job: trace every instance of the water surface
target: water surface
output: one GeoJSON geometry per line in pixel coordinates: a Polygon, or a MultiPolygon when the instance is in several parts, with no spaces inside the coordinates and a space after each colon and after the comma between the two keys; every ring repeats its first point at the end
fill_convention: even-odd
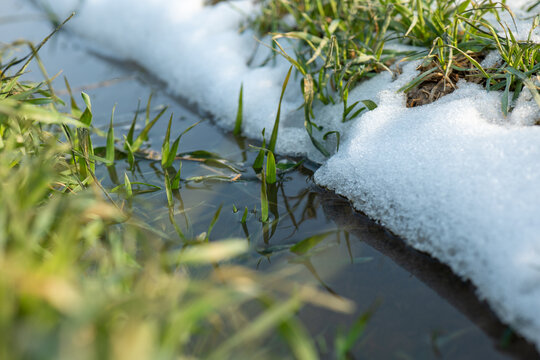
{"type": "MultiPolygon", "coordinates": [[[[170,106],[167,115],[174,112],[173,137],[197,121],[201,123],[183,137],[179,151],[184,153],[203,149],[218,154],[242,171],[242,176],[235,182],[213,181],[187,181],[175,195],[174,219],[188,236],[195,236],[206,231],[216,211],[222,206],[221,214],[211,234],[211,241],[232,237],[246,238],[250,243],[250,254],[241,259],[242,264],[266,273],[292,267],[298,271],[296,276],[299,281],[313,283],[334,296],[351,299],[358,305],[355,314],[343,315],[309,306],[302,309],[298,315],[315,339],[324,357],[331,358],[330,353],[336,333],[347,329],[368,310],[372,312],[365,334],[354,348],[354,359],[486,359],[539,358],[534,348],[516,336],[496,319],[486,304],[477,300],[472,286],[459,280],[448,268],[427,256],[408,247],[400,240],[372,221],[353,210],[348,202],[314,184],[312,180],[314,165],[306,164],[284,175],[281,181],[270,189],[272,224],[260,223],[260,182],[249,166],[257,154],[249,149],[249,144],[259,145],[247,139],[239,139],[215,126],[205,114],[183,100],[170,95],[163,85],[132,63],[114,60],[114,55],[66,33],[60,33],[39,53],[51,76],[60,71],[68,78],[75,93],[83,90],[90,94],[93,104],[95,124],[106,129],[112,107],[117,104],[115,122],[119,133],[125,133],[141,99],[140,112],[143,117],[148,96],[154,94],[150,114],[155,115],[165,106],[170,106]],[[303,255],[291,250],[291,246],[321,233],[320,241],[303,255]],[[245,206],[250,210],[245,224],[240,223],[245,206]]],[[[48,20],[26,3],[14,0],[3,0],[3,14],[0,18],[0,40],[4,43],[23,38],[37,42],[51,30],[48,20]]],[[[131,205],[136,215],[174,238],[175,232],[169,220],[166,194],[163,189],[138,195],[131,205]]],[[[151,160],[138,160],[135,169],[130,170],[126,161],[119,161],[114,169],[100,168],[99,174],[105,184],[111,186],[123,183],[124,171],[133,180],[163,187],[163,172],[159,163],[151,160]]],[[[183,161],[182,178],[212,175],[233,176],[230,171],[196,161],[183,161]]],[[[166,117],[150,132],[150,148],[159,151],[166,127],[166,117]]],[[[39,69],[33,66],[27,78],[40,79],[39,69]]],[[[61,77],[54,84],[61,94],[66,95],[61,77]]],[[[179,241],[170,246],[179,246],[179,241]]]]}

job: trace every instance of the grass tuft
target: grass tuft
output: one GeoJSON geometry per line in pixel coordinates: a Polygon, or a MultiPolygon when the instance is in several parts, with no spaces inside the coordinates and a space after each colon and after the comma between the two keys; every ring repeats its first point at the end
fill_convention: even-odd
{"type": "MultiPolygon", "coordinates": [[[[343,103],[343,122],[352,120],[373,106],[360,107],[358,102],[348,106],[348,93],[358,83],[372,77],[382,71],[388,71],[395,75],[400,69],[394,65],[401,61],[422,59],[421,74],[402,89],[408,93],[408,106],[418,106],[434,101],[455,89],[457,81],[461,79],[483,84],[488,91],[500,90],[502,94],[502,112],[506,115],[512,110],[512,106],[524,87],[529,90],[538,104],[540,87],[536,78],[540,65],[540,44],[531,41],[531,34],[539,25],[540,15],[533,16],[529,38],[525,40],[518,40],[512,30],[512,26],[501,22],[502,12],[508,12],[514,21],[514,16],[504,2],[488,0],[477,1],[465,0],[458,1],[426,0],[361,0],[338,2],[334,0],[268,0],[262,2],[262,14],[249,24],[261,33],[271,35],[275,43],[275,53],[284,56],[303,77],[303,90],[306,97],[306,130],[316,148],[327,157],[330,152],[314,137],[313,128],[318,129],[310,115],[313,101],[329,104],[338,101],[343,103]],[[494,68],[484,68],[479,62],[489,51],[497,51],[503,60],[494,68]],[[387,45],[394,42],[421,47],[425,50],[398,51],[387,45]],[[287,54],[279,41],[289,41],[294,49],[294,56],[287,54]]],[[[537,1],[529,7],[530,12],[538,6],[537,1]]]]}
{"type": "MultiPolygon", "coordinates": [[[[92,136],[100,135],[93,126],[94,117],[90,95],[82,94],[85,110],[80,110],[65,79],[71,101],[66,112],[60,111],[65,105],[54,93],[49,80],[41,83],[20,82],[21,71],[10,72],[18,63],[27,66],[29,59],[39,59],[35,52],[40,48],[31,46],[31,54],[22,59],[4,59],[4,52],[0,51],[0,190],[0,273],[0,359],[121,359],[234,358],[239,354],[266,351],[271,331],[290,321],[302,304],[325,295],[315,288],[286,279],[290,274],[264,275],[233,265],[234,260],[248,251],[248,241],[244,239],[209,240],[210,235],[220,215],[221,205],[216,211],[201,242],[187,235],[177,223],[179,190],[185,180],[181,178],[181,161],[177,171],[173,167],[181,137],[195,125],[182,132],[171,145],[171,115],[159,160],[161,164],[170,223],[176,231],[177,238],[136,218],[131,212],[131,207],[142,193],[161,190],[161,186],[136,181],[136,173],[128,170],[136,168],[143,157],[149,131],[165,113],[165,108],[154,118],[150,117],[150,97],[144,129],[135,137],[136,114],[122,146],[115,147],[114,108],[110,117],[105,147],[94,148],[92,136]],[[95,172],[115,174],[115,165],[125,168],[123,180],[111,175],[115,188],[102,184],[95,172]],[[279,279],[289,282],[288,288],[302,291],[283,291],[279,279]],[[197,268],[204,269],[205,278],[190,275],[197,268]],[[266,308],[256,307],[263,301],[277,304],[266,308]],[[48,90],[41,89],[46,82],[48,90]]],[[[294,353],[314,354],[308,336],[302,327],[293,321],[284,337],[289,344],[296,338],[300,344],[292,347],[294,353]]],[[[188,154],[205,164],[224,167],[233,172],[238,170],[216,154],[200,151],[188,154]]],[[[351,306],[340,299],[328,302],[330,308],[337,307],[347,313],[351,306]]],[[[275,178],[275,159],[268,167],[275,178]]],[[[241,221],[247,222],[247,207],[241,221]]]]}

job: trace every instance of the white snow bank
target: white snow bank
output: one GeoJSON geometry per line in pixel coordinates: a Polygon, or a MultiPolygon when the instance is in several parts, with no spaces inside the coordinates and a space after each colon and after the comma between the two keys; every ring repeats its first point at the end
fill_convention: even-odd
{"type": "MultiPolygon", "coordinates": [[[[325,125],[325,130],[340,130],[344,136],[340,151],[322,165],[315,175],[316,181],[351,199],[355,206],[406,239],[412,246],[429,253],[449,265],[457,273],[475,284],[481,297],[487,299],[497,314],[540,348],[540,196],[540,127],[522,126],[539,120],[540,113],[527,90],[523,92],[513,113],[506,119],[500,114],[500,93],[488,93],[477,85],[462,83],[457,91],[432,104],[412,109],[406,109],[404,96],[395,91],[415,76],[414,64],[409,64],[395,82],[389,74],[382,74],[354,89],[350,95],[350,102],[371,98],[380,106],[351,123],[341,124],[342,104],[316,109],[317,122],[325,125]]],[[[70,27],[80,34],[104,44],[121,56],[136,61],[167,82],[172,91],[193,101],[214,115],[222,127],[233,128],[240,83],[244,83],[244,133],[258,139],[263,128],[271,132],[281,87],[288,65],[279,58],[275,66],[251,67],[246,64],[257,45],[251,32],[238,33],[237,26],[244,16],[256,10],[250,1],[237,1],[212,7],[203,7],[202,0],[151,0],[136,2],[129,0],[86,0],[70,27]]],[[[321,161],[304,131],[302,113],[294,110],[303,103],[297,80],[290,83],[283,109],[285,115],[279,136],[278,151],[307,155],[321,161]]],[[[50,0],[50,7],[65,15],[79,4],[77,0],[50,0]]],[[[528,30],[518,23],[520,36],[527,36],[528,30]]],[[[254,64],[265,56],[259,52],[254,64]]],[[[517,0],[512,5],[523,5],[525,1],[517,0]]]]}
{"type": "Polygon", "coordinates": [[[405,109],[403,97],[392,91],[384,92],[378,108],[367,114],[357,123],[349,140],[337,153],[316,172],[315,180],[352,200],[355,206],[405,238],[413,247],[427,252],[452,267],[455,272],[474,283],[481,298],[487,299],[502,320],[514,326],[531,340],[540,343],[540,192],[540,127],[506,127],[490,123],[500,117],[500,95],[483,91],[476,85],[462,85],[461,89],[433,104],[413,109],[405,109]]]}

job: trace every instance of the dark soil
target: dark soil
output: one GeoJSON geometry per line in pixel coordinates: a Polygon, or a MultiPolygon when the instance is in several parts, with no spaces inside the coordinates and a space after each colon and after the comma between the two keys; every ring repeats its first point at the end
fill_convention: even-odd
{"type": "MultiPolygon", "coordinates": [[[[427,76],[421,83],[407,92],[407,107],[415,107],[429,104],[448,94],[452,93],[456,88],[456,83],[461,79],[481,84],[485,83],[485,79],[481,74],[464,55],[459,55],[454,58],[453,63],[453,67],[446,77],[442,69],[440,69],[427,76]]],[[[434,60],[428,64],[419,66],[417,70],[423,73],[439,66],[436,60],[434,60]]],[[[486,55],[482,53],[470,55],[477,61],[481,61],[486,55]]]]}

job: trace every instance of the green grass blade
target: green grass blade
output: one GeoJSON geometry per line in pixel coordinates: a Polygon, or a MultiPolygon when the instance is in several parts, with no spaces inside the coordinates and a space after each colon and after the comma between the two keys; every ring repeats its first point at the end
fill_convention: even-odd
{"type": "Polygon", "coordinates": [[[162,145],[162,157],[161,164],[162,162],[162,167],[166,168],[165,163],[166,165],[169,156],[170,148],[170,137],[171,127],[173,116],[173,114],[171,114],[168,124],[165,137],[163,142],[162,145]]]}
{"type": "MultiPolygon", "coordinates": [[[[181,135],[179,135],[168,152],[167,154],[165,163],[163,164],[165,168],[171,167],[176,157],[177,152],[178,150],[179,144],[181,137],[181,135]]],[[[163,157],[162,160],[163,162],[163,157]]]]}
{"type": "Polygon", "coordinates": [[[538,106],[540,107],[540,93],[539,95],[538,89],[531,79],[524,73],[518,70],[511,67],[507,67],[506,70],[517,77],[522,80],[523,83],[529,90],[538,106]]]}
{"type": "Polygon", "coordinates": [[[242,83],[240,90],[238,102],[238,107],[236,119],[233,134],[237,136],[241,135],[243,119],[243,85],[242,83]]]}
{"type": "Polygon", "coordinates": [[[365,331],[365,329],[370,319],[373,314],[373,311],[367,311],[358,318],[350,329],[347,334],[340,334],[336,337],[335,344],[336,354],[336,358],[340,360],[345,360],[350,358],[350,355],[353,348],[365,331]]]}
{"type": "Polygon", "coordinates": [[[243,215],[241,221],[242,224],[245,224],[247,220],[248,212],[248,207],[246,206],[244,210],[243,215]]]}
{"type": "Polygon", "coordinates": [[[90,98],[86,93],[82,92],[81,95],[86,105],[86,108],[82,115],[81,114],[80,120],[84,125],[90,126],[92,122],[92,116],[93,118],[92,111],[91,102],[90,98]]]}
{"type": "Polygon", "coordinates": [[[261,204],[261,220],[263,223],[268,221],[269,215],[269,208],[267,190],[266,173],[265,175],[264,169],[262,173],[261,190],[260,194],[261,200],[260,198],[261,204]]]}
{"type": "Polygon", "coordinates": [[[307,253],[326,238],[331,234],[335,234],[335,231],[329,231],[331,232],[326,232],[319,234],[314,235],[304,239],[291,247],[290,251],[298,255],[304,255],[307,253]]]}
{"type": "MultiPolygon", "coordinates": [[[[151,92],[148,99],[145,114],[145,125],[149,124],[150,120],[150,114],[151,104],[153,96],[153,92],[151,92]]],[[[147,140],[146,138],[145,140],[147,140]]]]}
{"type": "Polygon", "coordinates": [[[219,218],[223,205],[224,204],[221,204],[215,213],[208,228],[206,235],[206,241],[209,241],[210,235],[215,225],[219,218]]]}
{"type": "Polygon", "coordinates": [[[53,112],[41,107],[22,103],[9,99],[0,99],[0,114],[11,116],[19,116],[33,119],[35,121],[45,124],[60,124],[73,125],[77,127],[87,127],[88,125],[58,112],[53,112]]]}
{"type": "Polygon", "coordinates": [[[303,74],[301,75],[306,75],[307,73],[305,68],[297,61],[289,55],[287,54],[283,48],[275,38],[273,44],[275,44],[281,50],[277,51],[284,57],[295,67],[303,74]]]}
{"type": "MultiPolygon", "coordinates": [[[[139,99],[138,103],[137,108],[135,112],[134,117],[131,124],[126,139],[125,137],[125,141],[131,145],[133,144],[133,140],[136,123],[138,118],[138,114],[140,110],[140,105],[141,103],[139,99]]],[[[127,147],[125,145],[125,147],[127,151],[127,147]]]]}
{"type": "Polygon", "coordinates": [[[124,180],[124,189],[125,187],[126,196],[128,199],[132,198],[133,194],[132,184],[131,183],[127,174],[128,173],[125,173],[124,180]]]}
{"type": "Polygon", "coordinates": [[[266,170],[266,181],[268,184],[272,184],[276,183],[277,179],[277,174],[275,158],[272,152],[270,150],[267,155],[266,170]]]}
{"type": "Polygon", "coordinates": [[[428,76],[439,69],[435,67],[421,74],[417,77],[398,90],[398,92],[404,92],[406,93],[419,84],[428,76]]]}
{"type": "Polygon", "coordinates": [[[341,135],[339,131],[330,131],[326,133],[325,133],[322,139],[326,141],[330,135],[335,134],[337,143],[336,146],[336,151],[339,151],[340,143],[341,139],[341,135]]]}
{"type": "Polygon", "coordinates": [[[501,103],[502,111],[505,117],[508,115],[509,107],[510,88],[512,84],[512,76],[509,72],[506,75],[506,82],[505,89],[502,96],[501,103]]]}
{"type": "Polygon", "coordinates": [[[310,119],[309,111],[308,106],[307,104],[304,104],[304,109],[305,117],[304,126],[312,143],[318,151],[326,157],[330,157],[330,153],[313,135],[313,125],[310,119]]]}
{"type": "Polygon", "coordinates": [[[108,164],[107,165],[109,166],[114,164],[115,156],[115,147],[114,128],[113,126],[114,116],[116,105],[113,108],[110,120],[109,129],[108,128],[106,147],[106,154],[105,158],[108,164]]]}
{"type": "Polygon", "coordinates": [[[378,107],[376,103],[370,100],[361,100],[362,103],[371,111],[377,108],[378,107]]]}
{"type": "Polygon", "coordinates": [[[181,229],[178,225],[174,217],[174,200],[172,191],[173,189],[173,185],[169,176],[169,172],[165,171],[165,178],[164,180],[167,199],[168,209],[168,214],[170,223],[172,224],[179,238],[185,241],[186,237],[181,229]]]}
{"type": "Polygon", "coordinates": [[[182,136],[191,130],[200,123],[200,121],[195,123],[191,125],[182,132],[176,139],[170,148],[169,147],[170,127],[172,119],[171,115],[167,132],[162,148],[162,164],[163,168],[171,167],[175,159],[176,159],[179,146],[182,136]]]}
{"type": "Polygon", "coordinates": [[[279,327],[280,334],[288,344],[296,358],[300,360],[317,360],[319,357],[316,347],[309,333],[299,320],[293,317],[284,321],[283,321],[279,327]]]}
{"type": "Polygon", "coordinates": [[[182,166],[182,162],[179,163],[179,168],[174,177],[172,180],[171,187],[174,190],[178,190],[180,187],[181,174],[182,166]]]}
{"type": "Polygon", "coordinates": [[[68,92],[70,99],[71,111],[73,115],[80,118],[81,112],[74,98],[71,87],[67,78],[67,77],[64,76],[64,80],[66,88],[68,92]]]}
{"type": "Polygon", "coordinates": [[[130,169],[132,169],[134,166],[135,159],[134,157],[134,153],[129,141],[128,142],[125,136],[124,137],[124,145],[127,152],[128,160],[128,164],[130,165],[130,169]]]}
{"type": "Polygon", "coordinates": [[[36,56],[40,50],[52,37],[55,34],[75,15],[74,11],[69,17],[60,24],[58,24],[52,32],[42,40],[36,48],[32,47],[32,54],[26,57],[26,61],[22,67],[12,79],[8,81],[6,85],[2,88],[2,92],[0,94],[0,99],[5,99],[10,94],[13,89],[18,83],[20,76],[23,75],[31,62],[36,56]]]}
{"type": "Polygon", "coordinates": [[[282,89],[278,106],[278,109],[276,117],[268,148],[272,153],[273,151],[274,153],[278,135],[279,123],[280,125],[281,108],[282,102],[286,88],[288,84],[289,80],[293,67],[292,65],[289,69],[284,82],[282,86],[282,89]]]}
{"type": "Polygon", "coordinates": [[[140,146],[147,140],[149,131],[167,110],[168,109],[167,107],[163,108],[160,112],[152,121],[148,122],[144,128],[136,139],[131,147],[133,151],[135,151],[139,150],[140,146]]]}

